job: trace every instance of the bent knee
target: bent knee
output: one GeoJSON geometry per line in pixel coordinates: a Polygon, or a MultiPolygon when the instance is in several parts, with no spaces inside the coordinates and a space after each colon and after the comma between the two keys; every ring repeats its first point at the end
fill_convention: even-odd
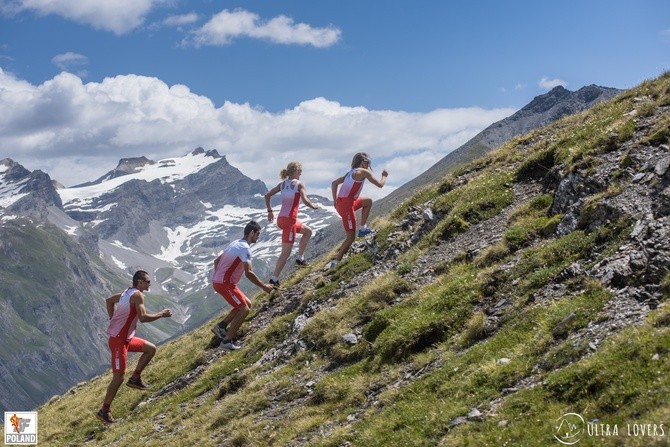
{"type": "Polygon", "coordinates": [[[157,350],[157,349],[155,345],[151,343],[147,342],[143,347],[142,352],[154,356],[157,350]]]}

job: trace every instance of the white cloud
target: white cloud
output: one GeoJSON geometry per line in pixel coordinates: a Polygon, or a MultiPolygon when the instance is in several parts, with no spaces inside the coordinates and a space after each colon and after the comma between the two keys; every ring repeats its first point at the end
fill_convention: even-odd
{"type": "Polygon", "coordinates": [[[165,26],[180,27],[186,25],[190,25],[198,21],[199,17],[197,13],[192,12],[187,14],[171,16],[168,17],[161,22],[165,26]]]}
{"type": "Polygon", "coordinates": [[[538,86],[546,90],[550,90],[557,86],[561,86],[565,87],[567,86],[567,82],[557,78],[555,79],[550,79],[546,77],[542,77],[540,81],[538,82],[538,86]]]}
{"type": "Polygon", "coordinates": [[[61,54],[57,55],[52,58],[52,62],[60,69],[64,71],[70,71],[74,68],[84,65],[88,64],[88,60],[86,56],[77,53],[71,52],[61,54]]]}
{"type": "Polygon", "coordinates": [[[89,25],[95,28],[113,32],[118,35],[124,34],[136,28],[142,24],[146,16],[154,6],[163,2],[165,0],[10,0],[0,5],[4,14],[14,14],[24,10],[29,10],[41,15],[57,15],[78,23],[89,25]]]}
{"type": "Polygon", "coordinates": [[[196,46],[211,45],[218,46],[230,44],[234,38],[247,37],[259,39],[263,39],[282,44],[291,44],[310,45],[321,48],[330,46],[338,42],[341,36],[341,31],[333,26],[322,28],[314,28],[307,24],[301,23],[295,24],[292,18],[281,15],[264,22],[260,18],[257,14],[241,9],[237,9],[233,11],[224,10],[212,17],[208,22],[185,39],[184,43],[196,46]]]}
{"type": "Polygon", "coordinates": [[[487,126],[513,113],[513,109],[486,110],[479,108],[439,109],[426,113],[417,113],[350,107],[322,98],[309,99],[282,113],[270,113],[245,104],[228,102],[217,108],[208,98],[195,94],[183,85],[169,86],[159,79],[134,75],[118,76],[98,82],[83,83],[79,77],[65,72],[40,85],[33,85],[0,70],[0,104],[9,112],[0,114],[0,145],[4,157],[12,158],[29,169],[42,169],[63,184],[70,186],[97,178],[116,166],[120,158],[144,155],[154,160],[183,155],[198,146],[217,150],[249,177],[262,179],[270,188],[277,181],[280,170],[293,160],[300,160],[306,168],[303,177],[309,192],[330,196],[330,181],[347,171],[354,152],[365,151],[371,155],[376,173],[385,167],[390,173],[388,186],[377,192],[371,186],[366,194],[385,194],[421,173],[452,150],[460,146],[487,126]]]}

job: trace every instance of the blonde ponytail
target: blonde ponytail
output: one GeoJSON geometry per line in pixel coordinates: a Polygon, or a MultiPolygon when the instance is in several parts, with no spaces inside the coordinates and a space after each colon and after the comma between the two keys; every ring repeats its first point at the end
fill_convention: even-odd
{"type": "Polygon", "coordinates": [[[280,174],[280,178],[282,179],[286,179],[287,178],[296,171],[301,170],[302,170],[302,165],[300,162],[294,161],[288,164],[286,168],[281,170],[280,174]]]}

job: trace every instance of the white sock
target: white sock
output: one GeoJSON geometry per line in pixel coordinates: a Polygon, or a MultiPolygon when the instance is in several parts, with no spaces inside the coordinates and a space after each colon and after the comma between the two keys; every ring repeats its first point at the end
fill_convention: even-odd
{"type": "Polygon", "coordinates": [[[278,281],[278,277],[277,277],[273,275],[271,278],[272,281],[278,281]]]}

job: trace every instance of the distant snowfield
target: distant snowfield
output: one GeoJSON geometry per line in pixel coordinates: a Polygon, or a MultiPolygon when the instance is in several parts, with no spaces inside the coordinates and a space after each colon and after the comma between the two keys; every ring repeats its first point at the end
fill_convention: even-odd
{"type": "Polygon", "coordinates": [[[182,179],[202,169],[207,166],[221,159],[209,156],[204,153],[191,154],[182,157],[165,159],[150,165],[146,165],[138,169],[137,172],[104,181],[99,184],[82,187],[63,188],[58,191],[64,206],[69,210],[76,209],[85,209],[90,210],[90,205],[95,198],[99,197],[125,183],[132,180],[143,180],[149,182],[157,179],[164,183],[172,183],[182,179]]]}
{"type": "MultiPolygon", "coordinates": [[[[238,207],[231,205],[226,205],[222,208],[215,211],[206,211],[206,218],[191,227],[179,226],[173,229],[168,227],[164,227],[169,241],[168,245],[161,247],[161,252],[156,254],[156,258],[172,263],[176,265],[179,257],[190,254],[206,237],[215,235],[235,239],[238,235],[231,235],[227,234],[230,226],[244,226],[246,221],[252,216],[259,214],[259,210],[254,208],[244,207],[238,207]]],[[[242,237],[241,233],[238,237],[242,237]]]]}
{"type": "MultiPolygon", "coordinates": [[[[266,210],[262,209],[226,205],[217,211],[207,211],[207,218],[190,227],[179,226],[174,229],[164,227],[169,241],[168,245],[161,247],[161,252],[155,255],[156,258],[178,265],[180,257],[189,255],[209,236],[215,235],[231,240],[242,238],[243,234],[228,234],[231,228],[244,227],[249,220],[255,220],[262,226],[262,234],[260,240],[251,248],[255,256],[266,258],[278,256],[281,250],[281,230],[277,227],[276,222],[268,223],[266,210]]],[[[299,213],[297,218],[309,225],[312,230],[317,231],[329,225],[327,219],[310,219],[309,214],[299,213]]],[[[334,207],[322,207],[326,210],[335,213],[334,207]]],[[[279,205],[274,210],[277,216],[279,209],[279,205]]],[[[208,259],[207,264],[212,260],[208,259]]]]}

